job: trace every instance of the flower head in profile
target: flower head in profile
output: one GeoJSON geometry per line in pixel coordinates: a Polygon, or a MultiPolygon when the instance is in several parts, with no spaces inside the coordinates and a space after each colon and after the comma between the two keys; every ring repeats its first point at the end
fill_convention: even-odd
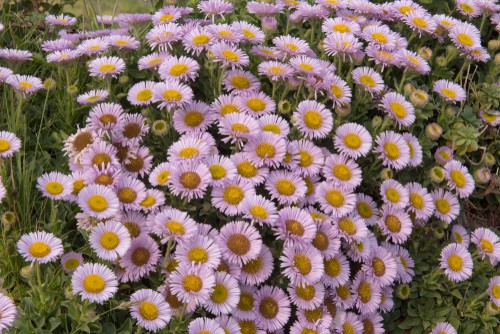
{"type": "Polygon", "coordinates": [[[51,233],[49,233],[42,231],[27,233],[21,237],[17,243],[18,252],[24,257],[25,260],[32,262],[36,261],[40,263],[45,263],[52,262],[62,254],[63,250],[62,241],[51,233]]]}

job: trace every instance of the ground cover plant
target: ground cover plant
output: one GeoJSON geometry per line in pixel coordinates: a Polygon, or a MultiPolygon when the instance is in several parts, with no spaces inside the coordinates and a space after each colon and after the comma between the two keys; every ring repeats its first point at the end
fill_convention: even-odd
{"type": "Polygon", "coordinates": [[[193,334],[274,333],[412,334],[495,333],[500,331],[499,142],[500,5],[491,0],[369,2],[365,0],[269,1],[146,1],[147,13],[117,12],[118,3],[93,1],[32,1],[4,2],[0,18],[0,206],[2,239],[0,243],[0,333],[189,333],[193,334]]]}

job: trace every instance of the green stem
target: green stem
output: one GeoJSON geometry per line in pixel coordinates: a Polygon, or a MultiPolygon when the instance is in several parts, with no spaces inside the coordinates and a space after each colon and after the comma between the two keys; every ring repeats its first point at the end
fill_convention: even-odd
{"type": "Polygon", "coordinates": [[[37,261],[35,261],[36,271],[37,275],[37,279],[39,287],[43,286],[42,285],[42,281],[41,266],[39,262],[37,261]]]}
{"type": "Polygon", "coordinates": [[[403,75],[401,79],[400,84],[397,91],[399,92],[397,93],[401,93],[403,87],[407,74],[407,70],[405,69],[403,73],[403,75]]]}

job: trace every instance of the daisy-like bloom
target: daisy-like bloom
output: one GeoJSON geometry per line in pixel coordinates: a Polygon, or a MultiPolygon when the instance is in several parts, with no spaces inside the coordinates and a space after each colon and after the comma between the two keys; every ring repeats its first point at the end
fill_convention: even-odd
{"type": "Polygon", "coordinates": [[[8,77],[13,74],[13,71],[11,69],[4,67],[0,67],[0,83],[4,82],[6,79],[8,77]]]}
{"type": "Polygon", "coordinates": [[[352,160],[343,155],[331,154],[326,159],[323,166],[322,171],[323,175],[327,181],[332,181],[333,183],[346,189],[352,190],[361,184],[362,178],[362,173],[359,165],[352,160]]]}
{"type": "MultiPolygon", "coordinates": [[[[482,109],[479,113],[479,115],[483,121],[495,127],[500,124],[500,111],[482,109]]],[[[1,76],[0,79],[1,81],[1,76]]]]}
{"type": "Polygon", "coordinates": [[[419,166],[422,162],[423,156],[422,148],[419,142],[417,137],[416,137],[410,133],[403,133],[402,135],[408,146],[409,150],[410,157],[409,166],[415,167],[419,166]]]}
{"type": "Polygon", "coordinates": [[[77,21],[77,19],[71,16],[63,14],[59,14],[61,15],[47,15],[45,19],[45,23],[46,22],[51,26],[61,26],[65,27],[74,25],[77,21]]]}
{"type": "Polygon", "coordinates": [[[297,74],[302,75],[319,75],[321,68],[321,63],[317,59],[303,55],[299,56],[292,57],[289,61],[290,65],[294,68],[297,74]]]}
{"type": "Polygon", "coordinates": [[[352,192],[347,190],[340,186],[338,186],[332,181],[326,181],[319,184],[315,192],[315,197],[321,208],[325,213],[330,214],[334,217],[342,217],[348,214],[354,209],[356,202],[355,196],[352,192]]]}
{"type": "Polygon", "coordinates": [[[84,263],[84,261],[83,257],[80,253],[71,252],[64,254],[61,258],[61,265],[63,269],[66,273],[72,273],[84,263]]]}
{"type": "Polygon", "coordinates": [[[309,244],[295,244],[297,245],[288,244],[284,246],[282,257],[280,257],[282,272],[290,280],[292,285],[305,284],[315,284],[321,279],[324,273],[324,266],[322,257],[318,250],[309,244]]]}
{"type": "Polygon", "coordinates": [[[206,163],[212,176],[212,180],[211,185],[215,187],[221,187],[225,184],[232,181],[236,177],[237,173],[236,167],[232,161],[232,160],[226,157],[217,155],[211,155],[206,159],[206,163]]]}
{"type": "Polygon", "coordinates": [[[381,102],[380,106],[391,118],[395,120],[397,124],[407,127],[413,124],[415,120],[415,114],[413,105],[406,100],[403,95],[393,92],[391,92],[384,95],[381,102]]]}
{"type": "Polygon", "coordinates": [[[170,182],[169,187],[173,194],[177,196],[186,197],[189,201],[194,198],[202,198],[209,184],[212,179],[210,171],[206,165],[198,162],[188,161],[177,165],[177,168],[173,169],[170,182]]]}
{"type": "Polygon", "coordinates": [[[21,62],[29,60],[32,60],[32,53],[26,50],[22,50],[3,48],[4,49],[0,49],[0,58],[6,59],[12,61],[21,62]]]}
{"type": "Polygon", "coordinates": [[[334,288],[330,290],[334,303],[344,309],[354,308],[356,302],[354,293],[352,289],[352,285],[349,283],[345,283],[334,288]]]}
{"type": "Polygon", "coordinates": [[[201,235],[196,235],[188,240],[180,243],[178,245],[175,252],[175,258],[180,264],[195,267],[205,267],[211,269],[217,268],[220,263],[221,253],[219,248],[211,238],[201,235]]]}
{"type": "Polygon", "coordinates": [[[5,82],[11,86],[16,90],[21,92],[24,94],[28,95],[33,93],[44,88],[42,81],[38,78],[32,76],[13,74],[6,78],[5,82]]]}
{"type": "Polygon", "coordinates": [[[411,234],[412,230],[412,223],[410,218],[408,214],[402,209],[397,208],[390,205],[387,205],[382,207],[380,220],[379,218],[378,225],[382,231],[382,233],[389,240],[396,244],[401,244],[405,242],[411,234]]]}
{"type": "Polygon", "coordinates": [[[259,328],[268,331],[275,331],[284,327],[290,317],[291,313],[290,301],[289,298],[284,291],[276,287],[264,285],[256,292],[255,299],[256,306],[255,310],[256,316],[256,323],[259,328]]]}
{"type": "Polygon", "coordinates": [[[250,139],[244,147],[244,152],[248,153],[248,158],[257,166],[261,166],[278,167],[285,157],[286,151],[286,143],[284,139],[278,135],[268,132],[262,132],[250,139]]]}
{"type": "Polygon", "coordinates": [[[178,24],[171,22],[168,23],[154,26],[146,35],[146,39],[149,45],[153,50],[157,48],[162,51],[164,51],[170,48],[172,43],[181,39],[182,35],[181,32],[181,28],[178,24]]]}
{"type": "Polygon", "coordinates": [[[12,299],[0,292],[0,331],[8,330],[8,328],[12,326],[17,317],[18,313],[15,305],[12,299]]]}
{"type": "Polygon", "coordinates": [[[142,81],[132,86],[129,90],[127,96],[128,101],[133,105],[147,105],[153,103],[153,88],[156,82],[152,81],[142,81]]]}
{"type": "Polygon", "coordinates": [[[376,247],[377,243],[375,235],[369,230],[366,236],[363,240],[359,241],[353,240],[348,240],[349,244],[350,245],[346,245],[347,251],[347,256],[353,261],[357,262],[368,261],[370,255],[372,251],[372,249],[376,247]]]}
{"type": "Polygon", "coordinates": [[[457,332],[455,328],[450,324],[446,322],[438,322],[435,327],[434,327],[430,333],[431,334],[457,334],[457,332]]]}
{"type": "MultiPolygon", "coordinates": [[[[190,322],[188,329],[188,334],[224,334],[225,332],[216,320],[204,317],[198,318],[190,322]]],[[[208,1],[212,2],[214,0],[203,1],[208,3],[208,1]]]]}
{"type": "Polygon", "coordinates": [[[289,57],[290,56],[307,54],[311,50],[307,42],[299,38],[288,35],[286,36],[281,36],[275,37],[272,41],[276,48],[284,54],[289,57]]]}
{"type": "MultiPolygon", "coordinates": [[[[277,48],[264,46],[253,46],[251,50],[252,54],[253,54],[262,59],[269,60],[277,60],[283,56],[283,55],[277,48]]],[[[290,68],[292,71],[293,74],[293,69],[290,68]]]]}
{"type": "Polygon", "coordinates": [[[325,292],[325,286],[321,283],[314,284],[307,284],[289,285],[288,290],[292,303],[296,305],[299,309],[312,310],[317,308],[323,304],[324,300],[325,292]]]}
{"type": "Polygon", "coordinates": [[[186,104],[175,110],[173,118],[174,124],[174,129],[181,134],[187,133],[191,134],[195,134],[203,132],[210,126],[215,119],[215,115],[207,104],[203,102],[193,101],[186,104]]]}
{"type": "Polygon", "coordinates": [[[150,171],[152,162],[152,157],[148,148],[144,146],[134,147],[130,149],[129,154],[122,162],[122,166],[124,167],[124,173],[128,175],[136,177],[140,175],[142,177],[150,171]]]}
{"type": "Polygon", "coordinates": [[[338,150],[343,154],[355,159],[364,156],[370,152],[372,145],[372,138],[369,132],[362,125],[355,123],[347,123],[338,127],[335,133],[334,143],[337,150],[338,150]]]}
{"type": "Polygon", "coordinates": [[[357,53],[362,49],[363,45],[357,37],[349,33],[345,33],[335,32],[327,35],[323,42],[325,51],[327,55],[332,56],[340,56],[344,62],[347,59],[352,61],[356,56],[357,53]]]}
{"type": "Polygon", "coordinates": [[[338,323],[334,324],[334,326],[336,329],[336,333],[341,334],[362,334],[363,332],[363,324],[359,319],[358,315],[352,312],[346,312],[346,314],[344,318],[338,323]]]}
{"type": "Polygon", "coordinates": [[[321,282],[328,287],[334,288],[341,285],[345,284],[349,280],[350,274],[350,269],[349,262],[345,256],[340,252],[333,257],[329,259],[323,259],[324,269],[324,274],[322,278],[321,277],[321,282]]]}
{"type": "Polygon", "coordinates": [[[326,108],[326,106],[313,100],[306,100],[299,103],[297,107],[297,111],[293,113],[293,118],[295,121],[295,125],[304,136],[315,139],[318,138],[324,138],[329,134],[333,127],[333,119],[332,112],[326,108]]]}
{"type": "Polygon", "coordinates": [[[15,152],[19,151],[19,150],[21,146],[21,142],[17,136],[13,133],[6,131],[0,131],[0,158],[5,158],[12,157],[15,152]]]}
{"type": "Polygon", "coordinates": [[[172,166],[171,164],[167,162],[163,162],[155,167],[151,172],[149,176],[149,182],[154,186],[166,186],[168,182],[170,179],[172,172],[172,166]]]}
{"type": "Polygon", "coordinates": [[[443,189],[435,189],[431,194],[434,202],[435,208],[434,215],[439,219],[449,224],[458,217],[460,210],[460,206],[457,197],[450,192],[443,189]]]}
{"type": "Polygon", "coordinates": [[[417,219],[427,219],[431,217],[434,212],[434,203],[432,197],[428,192],[426,188],[422,187],[422,185],[416,182],[411,182],[405,185],[407,191],[409,195],[409,204],[407,210],[413,213],[417,219]]]}
{"type": "Polygon", "coordinates": [[[190,53],[198,56],[203,51],[207,50],[212,43],[214,38],[208,30],[207,28],[199,27],[195,27],[195,28],[186,33],[183,38],[183,45],[186,51],[190,53]]]}
{"type": "Polygon", "coordinates": [[[46,58],[48,63],[64,63],[69,62],[80,57],[81,54],[76,50],[71,50],[67,49],[67,50],[58,51],[48,54],[46,58]]]}
{"type": "Polygon", "coordinates": [[[89,68],[90,76],[98,76],[102,78],[112,77],[116,77],[117,75],[122,73],[125,69],[125,63],[122,58],[111,56],[113,57],[101,57],[94,60],[89,63],[89,68]]]}
{"type": "Polygon", "coordinates": [[[91,248],[92,248],[101,259],[112,261],[116,260],[118,257],[123,256],[130,246],[131,242],[130,234],[125,226],[118,222],[112,221],[108,221],[104,223],[100,223],[92,229],[89,238],[91,248]]]}
{"type": "Polygon", "coordinates": [[[235,317],[226,315],[222,315],[214,319],[215,320],[223,330],[225,334],[236,334],[240,333],[240,326],[237,321],[235,317]]]}
{"type": "Polygon", "coordinates": [[[408,145],[402,135],[399,134],[392,131],[383,131],[376,140],[377,146],[374,148],[374,152],[379,153],[379,158],[383,160],[383,165],[396,170],[401,170],[409,164],[410,158],[410,150],[408,145]]]}
{"type": "Polygon", "coordinates": [[[230,263],[237,264],[244,264],[249,262],[249,261],[257,258],[261,250],[262,244],[261,236],[257,229],[248,223],[243,221],[235,221],[227,224],[222,227],[219,236],[215,239],[221,251],[223,258],[230,263]]]}
{"type": "Polygon", "coordinates": [[[231,91],[235,93],[250,93],[255,91],[259,91],[261,85],[259,79],[251,73],[246,71],[240,70],[232,70],[224,74],[223,84],[226,90],[231,91]]]}
{"type": "Polygon", "coordinates": [[[375,312],[373,313],[369,313],[361,314],[359,318],[359,319],[363,325],[363,333],[382,334],[386,333],[385,332],[383,325],[383,319],[382,317],[379,313],[375,312]]]}
{"type": "Polygon", "coordinates": [[[26,234],[22,236],[17,243],[18,250],[25,260],[31,262],[37,261],[42,264],[45,263],[52,262],[63,253],[62,241],[51,233],[49,233],[42,231],[37,231],[26,234]]]}
{"type": "Polygon", "coordinates": [[[312,242],[316,234],[317,228],[311,215],[303,209],[296,207],[285,207],[279,211],[279,217],[274,227],[277,235],[277,239],[282,239],[293,244],[296,242],[300,244],[306,244],[312,242]]]}
{"type": "Polygon", "coordinates": [[[454,157],[453,150],[453,149],[447,146],[443,146],[438,148],[434,154],[434,157],[436,161],[439,165],[446,165],[447,163],[452,161],[454,157]]]}
{"type": "Polygon", "coordinates": [[[293,170],[296,174],[303,176],[313,176],[318,174],[324,162],[324,156],[322,150],[318,147],[314,145],[314,143],[308,140],[300,140],[291,144],[291,145],[296,144],[296,149],[298,157],[298,164],[293,170]]]}
{"type": "Polygon", "coordinates": [[[258,117],[269,114],[274,112],[276,108],[276,105],[273,99],[262,92],[251,91],[244,95],[240,96],[237,102],[241,110],[252,116],[258,117]]]}
{"type": "Polygon", "coordinates": [[[41,175],[37,180],[37,189],[41,191],[44,196],[53,199],[65,199],[73,190],[73,186],[69,176],[63,174],[59,172],[52,172],[41,175]]]}
{"type": "Polygon", "coordinates": [[[112,35],[108,37],[108,41],[110,45],[111,46],[117,49],[122,50],[136,50],[140,47],[140,42],[138,40],[131,36],[123,35],[112,35]]]}
{"type": "Polygon", "coordinates": [[[393,283],[396,278],[397,272],[397,265],[396,260],[393,256],[390,251],[383,247],[378,246],[373,248],[370,256],[367,260],[363,265],[362,269],[370,279],[381,287],[389,286],[393,283]]]}
{"type": "Polygon", "coordinates": [[[351,101],[351,90],[345,81],[339,77],[335,75],[329,76],[324,80],[323,85],[324,89],[326,90],[328,95],[335,105],[339,106],[347,104],[351,101]]]}
{"type": "Polygon", "coordinates": [[[444,168],[447,182],[448,186],[455,191],[460,198],[465,198],[471,195],[474,190],[475,186],[474,180],[472,176],[468,171],[466,167],[462,165],[459,161],[453,160],[445,164],[444,168]]]}
{"type": "Polygon", "coordinates": [[[181,211],[173,208],[169,208],[162,210],[153,217],[151,229],[153,233],[162,238],[161,242],[165,244],[172,239],[178,243],[185,242],[189,240],[199,232],[195,221],[189,217],[187,213],[181,211]]]}
{"type": "Polygon", "coordinates": [[[168,150],[167,153],[168,160],[172,163],[177,163],[187,161],[199,161],[204,160],[206,156],[210,153],[210,149],[207,143],[198,139],[197,137],[189,135],[184,135],[176,142],[171,145],[168,150]]]}
{"type": "Polygon", "coordinates": [[[193,302],[198,305],[206,302],[210,297],[214,290],[215,284],[215,277],[212,270],[205,268],[197,268],[184,266],[180,266],[168,278],[167,280],[170,284],[172,293],[176,295],[179,300],[185,303],[189,303],[193,302]]]}
{"type": "Polygon", "coordinates": [[[65,39],[59,39],[55,40],[47,40],[42,43],[42,49],[46,52],[53,52],[66,50],[71,49],[75,46],[74,45],[72,41],[65,39]]]}
{"type": "Polygon", "coordinates": [[[190,81],[195,80],[198,75],[198,72],[200,68],[199,64],[194,59],[187,57],[183,56],[179,57],[173,56],[168,56],[159,67],[158,72],[163,80],[168,81],[173,80],[190,81]]]}
{"type": "Polygon", "coordinates": [[[223,67],[229,67],[234,70],[236,68],[246,67],[249,63],[249,59],[248,55],[238,48],[232,45],[225,42],[218,42],[220,43],[213,44],[210,48],[210,50],[214,56],[214,61],[221,63],[223,67]]]}
{"type": "Polygon", "coordinates": [[[158,245],[155,240],[146,234],[143,234],[131,240],[130,246],[124,255],[120,258],[119,263],[120,267],[124,269],[125,272],[123,277],[121,277],[121,282],[136,282],[151,272],[155,270],[157,264],[161,254],[158,245]]]}
{"type": "Polygon", "coordinates": [[[146,188],[143,182],[136,178],[129,176],[122,176],[119,181],[115,188],[116,190],[116,194],[121,204],[125,210],[134,209],[140,207],[140,203],[146,198],[146,188]]]}
{"type": "Polygon", "coordinates": [[[366,194],[358,193],[356,196],[356,212],[358,216],[364,220],[367,225],[372,225],[377,222],[378,218],[377,216],[378,208],[372,197],[366,194]]]}
{"type": "Polygon", "coordinates": [[[388,51],[379,49],[379,47],[372,45],[366,47],[365,51],[369,59],[374,61],[377,65],[381,65],[382,67],[381,71],[383,71],[386,66],[399,66],[404,62],[398,57],[399,53],[394,51],[388,51]]]}
{"type": "Polygon", "coordinates": [[[245,21],[235,21],[237,22],[233,22],[233,26],[238,30],[241,31],[243,41],[254,44],[261,44],[265,39],[265,35],[263,31],[254,25],[249,23],[245,21]]]}
{"type": "Polygon", "coordinates": [[[466,280],[472,275],[473,263],[471,255],[465,247],[461,245],[452,243],[446,246],[442,251],[440,255],[440,266],[444,271],[449,280],[454,282],[458,282],[466,280]]]}
{"type": "Polygon", "coordinates": [[[242,37],[241,32],[239,31],[232,25],[222,23],[218,24],[214,24],[207,26],[208,30],[217,41],[221,42],[225,42],[229,44],[236,44],[240,42],[242,37]]]}
{"type": "Polygon", "coordinates": [[[272,199],[276,199],[280,204],[287,205],[294,203],[303,198],[307,190],[305,181],[298,175],[289,172],[278,170],[270,173],[269,177],[267,178],[265,186],[272,199]]]}
{"type": "Polygon", "coordinates": [[[159,67],[162,63],[169,55],[168,53],[164,52],[155,52],[148,55],[139,58],[138,62],[138,66],[139,70],[150,69],[154,69],[159,67]]]}
{"type": "Polygon", "coordinates": [[[500,258],[500,239],[494,232],[489,229],[483,228],[477,228],[472,234],[471,241],[477,246],[479,253],[483,259],[486,255],[492,264],[497,263],[500,258]]]}
{"type": "Polygon", "coordinates": [[[258,121],[261,131],[270,132],[285,138],[287,137],[290,131],[290,126],[288,122],[283,118],[277,115],[270,114],[272,115],[266,115],[259,118],[258,121]]]}
{"type": "Polygon", "coordinates": [[[214,188],[212,191],[212,205],[219,210],[224,213],[228,215],[236,215],[242,212],[241,204],[244,199],[251,196],[255,195],[255,190],[253,185],[249,183],[243,182],[233,181],[218,187],[214,188]]]}
{"type": "Polygon", "coordinates": [[[466,98],[466,93],[464,89],[459,85],[445,79],[442,79],[435,82],[433,86],[433,91],[439,94],[444,100],[452,103],[464,101],[466,98]]]}
{"type": "Polygon", "coordinates": [[[456,6],[458,10],[461,14],[466,16],[469,18],[477,17],[481,15],[482,13],[481,9],[478,4],[477,1],[467,0],[457,0],[456,2],[456,6]]]}
{"type": "Polygon", "coordinates": [[[488,290],[491,299],[493,303],[494,303],[498,306],[500,306],[500,276],[495,276],[490,279],[488,290]]]}
{"type": "Polygon", "coordinates": [[[387,50],[390,51],[395,49],[397,40],[397,34],[390,30],[389,26],[383,25],[378,25],[372,24],[374,25],[366,25],[362,32],[362,37],[371,45],[376,46],[383,50],[387,50]]]}
{"type": "Polygon", "coordinates": [[[268,225],[273,226],[278,218],[278,216],[275,204],[271,201],[262,196],[258,195],[251,196],[247,196],[241,203],[241,210],[243,214],[243,217],[251,220],[255,223],[268,225]]]}
{"type": "Polygon", "coordinates": [[[480,47],[470,50],[465,50],[464,54],[467,58],[472,60],[475,61],[487,62],[491,57],[489,53],[485,48],[480,47]]]}
{"type": "Polygon", "coordinates": [[[182,10],[180,8],[172,6],[168,6],[161,9],[157,12],[151,17],[153,24],[156,25],[164,24],[170,22],[174,22],[181,18],[182,14],[182,10]]]}
{"type": "Polygon", "coordinates": [[[360,27],[358,23],[351,20],[348,20],[344,18],[338,17],[333,19],[331,18],[325,20],[322,25],[322,29],[325,34],[335,33],[336,32],[344,34],[358,34],[360,31],[360,27]]]}
{"type": "Polygon", "coordinates": [[[119,210],[119,200],[116,194],[111,188],[101,185],[95,184],[91,184],[81,190],[78,195],[78,203],[81,209],[90,216],[100,219],[110,218],[117,214],[119,210]]]}
{"type": "Polygon", "coordinates": [[[360,271],[356,274],[353,283],[353,288],[356,300],[356,307],[360,312],[362,314],[367,314],[375,312],[378,308],[381,301],[381,297],[380,288],[378,284],[372,280],[364,272],[360,271]]]}
{"type": "Polygon", "coordinates": [[[87,126],[94,130],[111,130],[124,121],[124,113],[123,109],[120,104],[114,103],[101,103],[94,106],[89,114],[87,118],[87,126]]]}
{"type": "Polygon", "coordinates": [[[366,90],[370,92],[371,95],[380,93],[384,88],[384,82],[380,74],[373,69],[369,67],[358,67],[352,71],[352,76],[355,82],[366,90]]]}
{"type": "Polygon", "coordinates": [[[340,248],[340,240],[333,226],[330,222],[326,221],[320,221],[318,224],[316,234],[312,241],[312,245],[319,251],[323,257],[327,259],[331,258],[337,254],[340,248]]]}
{"type": "Polygon", "coordinates": [[[307,326],[314,326],[319,329],[323,329],[325,330],[331,327],[333,319],[326,306],[322,305],[321,306],[314,308],[310,310],[300,309],[300,307],[297,311],[297,317],[299,322],[307,326]]]}
{"type": "Polygon", "coordinates": [[[215,272],[215,285],[209,299],[205,302],[205,306],[209,312],[215,315],[226,314],[231,313],[238,303],[240,298],[240,288],[237,280],[230,275],[224,272],[215,272]]]}
{"type": "Polygon", "coordinates": [[[150,289],[141,289],[132,294],[130,298],[130,312],[132,317],[137,320],[138,325],[146,329],[146,330],[155,332],[158,330],[166,327],[171,319],[172,313],[171,309],[162,294],[150,289]]]}
{"type": "Polygon", "coordinates": [[[354,214],[350,214],[349,216],[345,216],[341,218],[336,219],[333,225],[335,231],[336,231],[340,238],[350,243],[354,243],[355,242],[359,243],[363,241],[367,236],[369,231],[366,226],[364,222],[361,218],[354,214]]]}
{"type": "Polygon", "coordinates": [[[247,262],[241,266],[241,272],[239,280],[245,284],[257,285],[262,283],[270,277],[274,268],[274,258],[270,250],[266,245],[262,245],[261,251],[257,257],[247,262]]]}
{"type": "Polygon", "coordinates": [[[171,81],[156,83],[153,87],[153,102],[161,102],[158,106],[160,109],[165,107],[169,110],[174,107],[178,107],[190,102],[193,97],[193,92],[191,88],[187,85],[181,83],[175,80],[171,81]]]}
{"type": "Polygon", "coordinates": [[[225,95],[221,95],[212,103],[211,108],[216,114],[224,118],[232,114],[243,114],[240,107],[238,103],[238,98],[234,95],[225,95]]]}
{"type": "Polygon", "coordinates": [[[82,299],[101,304],[114,296],[118,289],[118,282],[115,274],[109,268],[104,265],[96,263],[95,264],[89,263],[88,264],[84,264],[75,270],[72,276],[72,288],[74,293],[81,295],[82,299]]]}
{"type": "Polygon", "coordinates": [[[109,96],[109,92],[101,89],[102,90],[92,90],[86,93],[82,94],[77,97],[77,102],[81,104],[91,104],[103,101],[104,100],[109,96]]]}
{"type": "Polygon", "coordinates": [[[99,38],[88,39],[83,41],[76,49],[78,51],[82,54],[85,55],[95,55],[103,53],[105,51],[109,48],[109,43],[107,39],[108,38],[97,37],[99,38]]]}
{"type": "Polygon", "coordinates": [[[212,23],[217,16],[224,17],[224,14],[231,13],[233,9],[233,4],[224,0],[204,0],[199,3],[197,7],[200,11],[206,14],[205,18],[211,15],[212,23]]]}
{"type": "Polygon", "coordinates": [[[423,33],[433,34],[437,28],[437,24],[431,15],[424,11],[420,11],[416,10],[417,11],[412,11],[407,14],[403,17],[403,21],[412,29],[418,32],[419,36],[423,33]]]}
{"type": "Polygon", "coordinates": [[[431,68],[426,60],[421,57],[417,53],[404,49],[398,52],[399,57],[401,58],[406,67],[407,67],[420,74],[427,75],[431,70],[431,68]]]}
{"type": "Polygon", "coordinates": [[[259,75],[263,75],[268,77],[270,81],[275,81],[284,80],[291,77],[293,73],[293,69],[290,65],[276,61],[266,61],[258,64],[258,71],[259,75]]]}
{"type": "Polygon", "coordinates": [[[453,242],[464,246],[464,247],[468,248],[471,240],[469,233],[466,228],[460,225],[459,225],[454,224],[452,228],[450,236],[453,242]]]}
{"type": "Polygon", "coordinates": [[[117,21],[116,17],[109,15],[96,15],[96,18],[97,22],[106,25],[111,25],[117,21]]]}
{"type": "Polygon", "coordinates": [[[406,188],[401,184],[395,180],[389,179],[383,182],[380,187],[380,193],[385,203],[392,205],[398,208],[403,209],[408,205],[409,201],[409,194],[406,188]]]}

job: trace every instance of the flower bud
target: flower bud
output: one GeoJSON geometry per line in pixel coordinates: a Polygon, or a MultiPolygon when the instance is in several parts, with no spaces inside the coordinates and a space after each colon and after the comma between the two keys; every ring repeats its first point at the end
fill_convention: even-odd
{"type": "Polygon", "coordinates": [[[381,117],[377,115],[372,118],[372,128],[375,129],[379,128],[382,125],[383,121],[382,117],[381,117]]]}
{"type": "Polygon", "coordinates": [[[424,107],[428,102],[429,100],[429,96],[425,91],[418,89],[417,89],[411,93],[410,97],[410,101],[415,105],[420,107],[424,107]]]}
{"type": "Polygon", "coordinates": [[[456,107],[450,105],[446,107],[444,111],[445,113],[447,118],[455,118],[457,113],[457,111],[456,107]]]}
{"type": "Polygon", "coordinates": [[[491,300],[487,302],[486,307],[486,311],[491,315],[496,315],[500,314],[500,307],[494,303],[491,300]]]}
{"type": "Polygon", "coordinates": [[[475,171],[473,175],[475,181],[479,184],[486,184],[490,182],[492,176],[490,171],[486,166],[475,171]]]}
{"type": "Polygon", "coordinates": [[[485,164],[489,167],[494,166],[496,162],[496,158],[495,157],[492,153],[488,152],[486,152],[484,156],[484,160],[483,160],[485,164]]]}
{"type": "Polygon", "coordinates": [[[500,49],[500,40],[490,40],[488,43],[488,49],[490,52],[494,52],[500,49]]]}
{"type": "Polygon", "coordinates": [[[438,183],[442,182],[444,180],[445,174],[444,169],[438,166],[434,166],[431,170],[430,172],[430,176],[433,182],[438,183]]]}
{"type": "Polygon", "coordinates": [[[21,276],[26,279],[31,279],[33,276],[34,272],[34,268],[32,265],[28,265],[22,268],[21,267],[20,274],[21,276]]]}
{"type": "Polygon", "coordinates": [[[411,289],[409,285],[407,284],[400,284],[396,289],[396,293],[399,299],[405,300],[408,299],[411,293],[411,289]]]}
{"type": "Polygon", "coordinates": [[[443,130],[441,126],[439,124],[435,123],[431,123],[426,126],[425,131],[427,137],[432,140],[436,140],[440,138],[443,132],[443,130]]]}
{"type": "Polygon", "coordinates": [[[266,16],[262,18],[261,23],[263,31],[267,33],[272,33],[276,32],[278,23],[275,17],[273,16],[266,16]]]}
{"type": "Polygon", "coordinates": [[[68,86],[66,90],[68,94],[73,95],[77,94],[78,92],[78,87],[74,85],[68,86]]]}
{"type": "Polygon", "coordinates": [[[440,227],[436,227],[438,228],[433,229],[433,233],[435,238],[440,240],[441,239],[443,238],[445,234],[444,230],[440,227]]]}
{"type": "Polygon", "coordinates": [[[15,212],[11,211],[5,211],[1,218],[2,219],[2,223],[6,226],[10,226],[14,224],[16,222],[17,218],[15,212]]]}
{"type": "Polygon", "coordinates": [[[75,296],[75,295],[71,287],[69,287],[64,290],[64,292],[65,298],[69,300],[74,298],[75,296]]]}
{"type": "Polygon", "coordinates": [[[455,46],[451,45],[448,45],[446,48],[446,52],[450,61],[454,59],[459,54],[458,50],[455,46]]]}
{"type": "Polygon", "coordinates": [[[351,112],[351,104],[344,104],[342,105],[337,105],[335,108],[336,114],[342,117],[344,117],[348,116],[351,112]]]}
{"type": "Polygon", "coordinates": [[[415,86],[412,83],[408,83],[404,85],[404,92],[406,95],[410,95],[416,90],[415,86]]]}
{"type": "Polygon", "coordinates": [[[44,88],[47,90],[52,90],[56,88],[56,81],[52,78],[47,78],[44,82],[44,88]]]}
{"type": "Polygon", "coordinates": [[[433,54],[432,50],[430,48],[426,47],[422,47],[418,49],[418,54],[424,59],[428,61],[429,60],[430,60],[433,54]]]}
{"type": "Polygon", "coordinates": [[[278,104],[278,111],[283,114],[286,114],[291,112],[291,103],[287,100],[280,100],[278,104]]]}
{"type": "Polygon", "coordinates": [[[447,58],[443,56],[438,56],[440,57],[436,57],[436,65],[440,67],[446,67],[447,63],[447,58]]]}
{"type": "Polygon", "coordinates": [[[162,136],[168,132],[168,125],[166,121],[162,120],[157,120],[155,121],[154,121],[151,128],[153,133],[154,134],[158,136],[162,136]]]}
{"type": "Polygon", "coordinates": [[[392,179],[394,175],[393,171],[389,168],[385,168],[380,172],[381,177],[383,180],[392,179]]]}
{"type": "Polygon", "coordinates": [[[127,84],[129,81],[129,77],[126,75],[121,75],[118,80],[119,83],[122,84],[127,84]]]}
{"type": "Polygon", "coordinates": [[[495,65],[500,65],[500,53],[497,53],[494,58],[494,61],[495,65]]]}

